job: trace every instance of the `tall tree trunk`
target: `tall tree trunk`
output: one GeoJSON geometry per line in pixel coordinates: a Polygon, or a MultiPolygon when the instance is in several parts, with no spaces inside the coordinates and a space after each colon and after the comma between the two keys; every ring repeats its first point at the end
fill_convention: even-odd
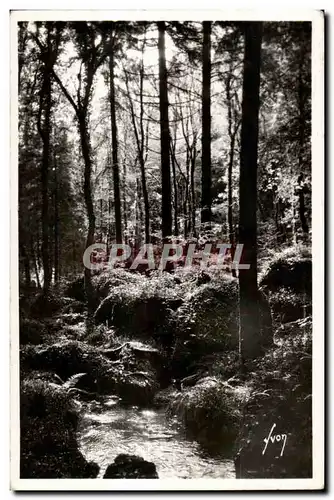
{"type": "MultiPolygon", "coordinates": [[[[95,216],[92,196],[91,185],[92,162],[90,141],[87,120],[87,116],[84,115],[78,119],[81,145],[82,152],[84,160],[84,197],[88,222],[88,229],[85,248],[87,248],[94,243],[95,225],[95,216]]],[[[91,275],[91,270],[85,266],[84,272],[85,290],[88,312],[86,328],[89,333],[93,326],[94,301],[93,296],[93,289],[91,275]]]]}
{"type": "MultiPolygon", "coordinates": [[[[146,142],[145,144],[144,121],[144,103],[143,99],[144,83],[144,53],[146,42],[146,37],[143,43],[142,50],[142,54],[140,70],[140,132],[141,140],[138,139],[137,141],[140,146],[140,161],[141,179],[143,195],[144,207],[145,235],[145,243],[150,243],[150,210],[147,186],[146,179],[145,164],[147,159],[149,132],[149,122],[147,122],[146,131],[146,142]],[[146,154],[144,150],[146,146],[146,154]]],[[[135,122],[135,116],[134,119],[135,122]]]]}
{"type": "Polygon", "coordinates": [[[178,198],[177,200],[178,192],[177,185],[176,172],[174,156],[172,155],[171,159],[172,161],[173,184],[174,196],[174,232],[175,236],[178,236],[179,231],[178,230],[178,198]]]}
{"type": "Polygon", "coordinates": [[[165,238],[172,234],[172,221],[171,198],[171,179],[169,153],[169,129],[168,106],[167,73],[165,51],[165,21],[157,22],[159,36],[158,40],[159,60],[159,97],[160,119],[161,143],[161,166],[162,188],[162,237],[165,238]]]}
{"type": "Polygon", "coordinates": [[[194,149],[191,153],[190,177],[191,199],[191,208],[190,215],[191,219],[192,233],[195,237],[197,233],[196,228],[196,209],[195,188],[195,171],[196,157],[197,153],[196,151],[196,147],[194,144],[194,149]]]}
{"type": "Polygon", "coordinates": [[[176,173],[176,126],[174,129],[174,136],[172,140],[170,134],[170,147],[171,159],[172,169],[173,181],[174,201],[174,232],[175,236],[178,236],[179,232],[178,223],[178,191],[176,173]]]}
{"type": "MultiPolygon", "coordinates": [[[[123,165],[123,170],[122,174],[123,180],[122,186],[123,194],[123,212],[124,232],[125,234],[127,233],[128,221],[127,223],[126,196],[126,192],[127,172],[126,162],[127,160],[126,155],[124,156],[123,165]]],[[[125,236],[124,237],[125,244],[127,241],[127,237],[125,236]]]]}
{"type": "Polygon", "coordinates": [[[116,120],[115,97],[114,74],[114,53],[112,45],[110,48],[109,61],[110,94],[110,108],[111,122],[112,144],[112,152],[113,174],[114,194],[116,241],[118,243],[122,243],[122,234],[121,211],[120,184],[119,174],[118,153],[117,126],[116,120]]]}
{"type": "Polygon", "coordinates": [[[256,357],[262,353],[259,310],[259,295],[257,281],[257,163],[259,99],[262,22],[246,22],[245,27],[245,43],[243,89],[241,135],[239,201],[240,205],[239,226],[239,240],[244,246],[242,263],[250,264],[250,269],[239,270],[240,310],[240,351],[242,361],[256,357]]]}
{"type": "MultiPolygon", "coordinates": [[[[235,137],[233,135],[231,138],[229,159],[228,170],[228,220],[229,242],[231,245],[231,254],[233,257],[236,241],[235,243],[235,238],[233,222],[233,214],[232,210],[233,202],[233,195],[232,176],[233,172],[234,152],[235,137]]],[[[236,278],[236,270],[232,267],[232,276],[236,278]]]]}
{"type": "Polygon", "coordinates": [[[41,213],[42,225],[42,251],[43,271],[44,275],[43,280],[43,292],[45,296],[48,295],[50,285],[51,277],[49,249],[49,192],[48,188],[49,178],[50,146],[51,120],[52,94],[51,93],[52,89],[51,74],[46,63],[44,70],[40,99],[40,107],[38,119],[38,130],[41,136],[43,144],[41,167],[41,183],[42,205],[41,213]]]}
{"type": "Polygon", "coordinates": [[[201,223],[211,223],[211,157],[211,99],[210,95],[211,77],[211,21],[203,21],[203,62],[202,105],[202,185],[201,208],[201,223]]]}
{"type": "Polygon", "coordinates": [[[54,224],[54,283],[57,284],[59,283],[60,273],[60,259],[59,252],[60,248],[59,239],[59,208],[58,179],[58,164],[57,166],[55,151],[54,153],[54,158],[55,180],[54,203],[54,219],[55,217],[54,224]]]}

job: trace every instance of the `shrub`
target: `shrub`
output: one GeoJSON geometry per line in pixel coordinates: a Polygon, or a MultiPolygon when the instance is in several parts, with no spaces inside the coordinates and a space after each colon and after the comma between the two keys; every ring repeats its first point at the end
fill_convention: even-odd
{"type": "Polygon", "coordinates": [[[249,368],[253,376],[252,384],[253,390],[245,408],[244,417],[244,424],[241,428],[240,451],[237,461],[238,467],[244,477],[253,477],[264,478],[273,477],[296,478],[312,476],[312,319],[308,317],[281,326],[275,333],[276,345],[260,360],[255,361],[249,368]],[[282,443],[268,446],[265,456],[262,455],[264,439],[268,434],[274,422],[276,425],[275,434],[287,433],[287,444],[284,450],[284,455],[277,460],[282,448],[282,443]]]}
{"type": "Polygon", "coordinates": [[[33,344],[37,345],[42,343],[43,339],[46,334],[46,328],[44,324],[39,321],[29,318],[24,318],[20,317],[20,344],[22,345],[29,344],[33,344]]]}
{"type": "Polygon", "coordinates": [[[242,414],[242,406],[246,399],[249,392],[247,388],[237,387],[232,387],[221,379],[214,377],[205,377],[194,386],[187,390],[180,392],[170,404],[169,409],[169,413],[176,415],[181,419],[188,434],[199,442],[202,446],[216,452],[221,453],[224,445],[224,451],[228,445],[233,445],[237,436],[242,414]]]}
{"type": "Polygon", "coordinates": [[[98,470],[98,465],[87,462],[79,451],[76,439],[76,431],[78,419],[75,406],[68,393],[57,387],[37,378],[25,380],[21,383],[20,416],[21,460],[20,459],[21,478],[81,478],[96,477],[98,470]]]}
{"type": "Polygon", "coordinates": [[[276,322],[279,324],[293,321],[308,316],[312,311],[312,302],[311,297],[304,293],[302,294],[294,292],[287,288],[281,287],[277,291],[269,293],[269,301],[272,311],[276,317],[276,322]]]}
{"type": "Polygon", "coordinates": [[[44,296],[42,293],[38,295],[32,303],[30,307],[30,311],[29,312],[32,317],[37,318],[45,318],[53,315],[59,311],[62,307],[68,304],[68,299],[62,297],[56,293],[49,292],[48,296],[44,296]]]}
{"type": "Polygon", "coordinates": [[[85,292],[84,277],[79,277],[67,285],[64,291],[65,296],[75,299],[77,301],[81,302],[85,302],[86,300],[85,292]]]}

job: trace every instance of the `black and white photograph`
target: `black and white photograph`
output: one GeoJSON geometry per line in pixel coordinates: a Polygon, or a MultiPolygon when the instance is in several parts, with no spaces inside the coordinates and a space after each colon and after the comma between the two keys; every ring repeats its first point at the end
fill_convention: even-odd
{"type": "Polygon", "coordinates": [[[295,11],[269,16],[255,10],[239,11],[28,11],[11,11],[11,487],[15,490],[197,490],[322,489],[324,485],[324,120],[324,14],[320,11],[295,11]]]}

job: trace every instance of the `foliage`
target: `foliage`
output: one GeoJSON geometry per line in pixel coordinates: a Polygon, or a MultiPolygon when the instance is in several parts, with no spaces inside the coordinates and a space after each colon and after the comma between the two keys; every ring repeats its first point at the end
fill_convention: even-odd
{"type": "Polygon", "coordinates": [[[283,325],[278,329],[275,336],[277,344],[261,359],[248,368],[252,373],[252,382],[253,390],[245,408],[243,419],[244,423],[241,427],[240,453],[238,462],[244,472],[242,477],[285,477],[289,478],[310,477],[312,473],[312,319],[308,317],[283,325]],[[280,456],[282,442],[269,446],[265,456],[262,455],[264,444],[263,439],[269,434],[270,428],[276,423],[275,434],[287,433],[287,441],[283,456],[280,456]]]}
{"type": "Polygon", "coordinates": [[[44,324],[39,321],[32,319],[21,317],[20,320],[20,345],[31,344],[41,344],[46,334],[46,329],[44,324]]]}
{"type": "Polygon", "coordinates": [[[95,464],[86,462],[78,447],[76,440],[76,432],[78,417],[75,405],[69,394],[59,388],[55,384],[51,385],[42,379],[25,379],[21,385],[20,414],[21,459],[20,464],[22,478],[33,478],[37,476],[45,478],[91,478],[96,477],[99,467],[95,464]]]}
{"type": "Polygon", "coordinates": [[[195,386],[178,394],[170,403],[169,413],[178,415],[183,422],[188,433],[195,438],[206,448],[220,453],[223,445],[225,450],[234,443],[240,425],[242,414],[242,407],[247,397],[248,389],[244,387],[233,387],[221,379],[216,377],[207,377],[198,381],[195,386]]]}

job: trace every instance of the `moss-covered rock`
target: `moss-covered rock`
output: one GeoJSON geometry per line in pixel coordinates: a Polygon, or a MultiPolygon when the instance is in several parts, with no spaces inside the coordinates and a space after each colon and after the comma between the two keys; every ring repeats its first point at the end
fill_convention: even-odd
{"type": "Polygon", "coordinates": [[[304,318],[312,313],[312,258],[311,251],[308,247],[300,246],[296,246],[275,254],[273,258],[268,262],[260,276],[259,282],[262,290],[267,294],[272,312],[277,325],[278,324],[294,321],[300,318],[304,318]]]}
{"type": "Polygon", "coordinates": [[[282,287],[296,293],[303,293],[311,297],[312,289],[312,255],[311,251],[308,247],[300,246],[296,246],[285,250],[274,255],[261,274],[259,282],[261,287],[267,291],[274,292],[282,287]]]}
{"type": "Polygon", "coordinates": [[[34,370],[56,373],[65,383],[72,375],[83,374],[75,386],[80,390],[86,391],[92,395],[96,394],[114,394],[119,396],[124,403],[140,405],[145,405],[152,401],[154,395],[159,388],[157,362],[153,364],[153,358],[141,355],[143,350],[137,346],[133,350],[130,343],[126,343],[123,349],[116,349],[114,360],[110,355],[110,350],[93,347],[83,342],[75,341],[65,341],[46,346],[37,347],[27,346],[21,350],[21,368],[24,373],[34,370]]]}
{"type": "Polygon", "coordinates": [[[114,463],[108,466],[104,475],[104,479],[119,479],[123,478],[134,479],[157,479],[158,477],[155,464],[151,462],[145,460],[141,457],[133,455],[121,454],[115,458],[114,463]]]}
{"type": "Polygon", "coordinates": [[[82,342],[74,341],[65,341],[50,345],[28,350],[26,349],[21,352],[21,362],[23,367],[38,370],[45,370],[54,372],[64,380],[78,373],[85,373],[88,375],[80,381],[79,388],[89,391],[107,393],[112,389],[113,385],[110,380],[110,374],[111,364],[99,351],[82,342]]]}
{"type": "Polygon", "coordinates": [[[158,277],[152,277],[148,278],[144,276],[137,280],[135,284],[125,284],[114,287],[107,297],[102,301],[95,314],[96,323],[106,323],[113,326],[119,333],[128,335],[134,338],[151,338],[160,339],[164,345],[171,345],[173,336],[172,326],[171,322],[173,311],[179,307],[182,303],[182,299],[178,294],[178,290],[166,287],[163,277],[160,282],[158,277]]]}
{"type": "Polygon", "coordinates": [[[174,376],[181,377],[191,372],[191,366],[200,363],[200,359],[216,352],[224,352],[237,349],[239,332],[238,319],[238,286],[235,280],[221,277],[220,279],[197,287],[187,295],[183,305],[174,314],[174,320],[175,344],[171,364],[174,376]]]}
{"type": "Polygon", "coordinates": [[[145,277],[135,273],[119,268],[115,269],[110,269],[102,272],[94,276],[92,280],[93,286],[97,301],[99,303],[108,296],[111,292],[113,288],[124,285],[129,287],[137,285],[145,279],[145,277]]]}

